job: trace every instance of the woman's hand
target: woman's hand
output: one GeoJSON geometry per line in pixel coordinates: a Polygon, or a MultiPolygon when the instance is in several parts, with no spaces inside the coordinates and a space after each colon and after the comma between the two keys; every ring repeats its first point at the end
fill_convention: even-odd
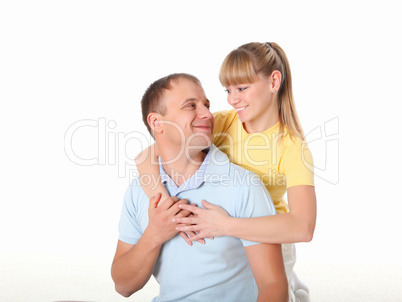
{"type": "Polygon", "coordinates": [[[181,204],[179,207],[184,210],[192,212],[195,215],[191,216],[178,218],[174,217],[174,222],[180,223],[175,229],[182,232],[194,232],[198,234],[188,239],[194,241],[204,238],[210,238],[222,236],[227,234],[226,229],[230,221],[230,217],[226,211],[219,206],[214,205],[202,199],[202,204],[205,209],[199,208],[193,205],[189,205],[181,204]]]}
{"type": "MultiPolygon", "coordinates": [[[[198,235],[194,232],[185,232],[181,231],[180,233],[179,231],[180,236],[185,240],[188,245],[192,246],[193,243],[191,242],[193,241],[192,238],[198,235]]],[[[204,238],[201,238],[197,240],[197,241],[202,244],[205,244],[206,242],[204,238]]]]}
{"type": "MultiPolygon", "coordinates": [[[[181,237],[185,240],[188,245],[192,246],[193,244],[191,238],[197,235],[197,233],[192,231],[185,232],[181,231],[179,233],[181,237]]],[[[183,209],[174,217],[173,222],[176,222],[176,219],[178,219],[181,217],[194,217],[195,215],[190,211],[183,209]]],[[[202,244],[205,244],[206,242],[204,238],[201,238],[197,240],[197,241],[202,244]]],[[[192,206],[196,207],[196,204],[190,204],[190,206],[192,206]]]]}

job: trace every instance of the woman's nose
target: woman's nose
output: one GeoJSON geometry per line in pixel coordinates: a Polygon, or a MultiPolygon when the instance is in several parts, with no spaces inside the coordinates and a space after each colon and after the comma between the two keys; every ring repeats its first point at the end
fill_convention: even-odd
{"type": "Polygon", "coordinates": [[[227,99],[228,103],[232,106],[236,105],[239,101],[238,97],[235,93],[231,92],[233,93],[228,94],[227,99]]]}

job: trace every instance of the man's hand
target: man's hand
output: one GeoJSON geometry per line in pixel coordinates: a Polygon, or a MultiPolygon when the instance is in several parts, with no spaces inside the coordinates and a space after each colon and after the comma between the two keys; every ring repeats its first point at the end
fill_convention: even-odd
{"type": "Polygon", "coordinates": [[[164,200],[161,204],[159,202],[161,198],[161,194],[159,193],[153,197],[149,201],[149,207],[148,212],[149,218],[149,222],[148,226],[144,232],[144,234],[152,238],[156,245],[162,245],[167,241],[175,236],[178,232],[176,229],[176,223],[173,222],[173,218],[180,212],[182,211],[179,207],[179,205],[188,203],[188,200],[184,199],[180,200],[175,196],[164,200]]]}
{"type": "MultiPolygon", "coordinates": [[[[195,237],[196,235],[197,237],[197,232],[190,231],[186,232],[180,231],[179,233],[181,237],[185,240],[187,244],[191,246],[193,245],[193,240],[191,239],[195,237]]],[[[175,216],[174,220],[176,223],[176,218],[185,217],[197,217],[189,211],[185,210],[182,210],[179,214],[175,216]]],[[[206,244],[206,242],[204,238],[200,238],[195,241],[197,241],[202,244],[206,244]]],[[[196,204],[191,204],[191,206],[196,206],[196,204]]],[[[209,239],[213,240],[213,237],[209,237],[209,239]]],[[[182,226],[184,225],[182,224],[181,224],[182,226]]]]}
{"type": "Polygon", "coordinates": [[[190,238],[191,241],[198,240],[202,238],[210,238],[222,236],[227,235],[226,229],[231,219],[229,215],[224,209],[219,206],[214,205],[202,199],[202,204],[205,208],[205,209],[189,206],[191,205],[183,205],[179,207],[185,210],[189,211],[193,214],[187,217],[181,218],[175,218],[175,222],[178,222],[177,229],[178,231],[187,232],[195,232],[198,234],[190,238]]]}
{"type": "MultiPolygon", "coordinates": [[[[193,242],[192,238],[197,235],[197,233],[192,231],[187,231],[189,232],[179,232],[180,236],[185,240],[188,245],[192,246],[193,242]]],[[[194,216],[190,211],[182,209],[181,211],[177,213],[174,219],[187,217],[194,216]]],[[[166,202],[171,202],[171,198],[173,197],[169,197],[167,198],[159,201],[157,206],[159,207],[166,202]]],[[[202,244],[205,244],[206,242],[204,238],[200,238],[195,241],[197,241],[202,244]]],[[[176,196],[175,198],[175,203],[179,200],[176,196]]],[[[194,206],[196,207],[197,205],[193,203],[194,204],[190,204],[190,206],[194,206]]],[[[214,238],[209,238],[212,239],[214,238]]]]}

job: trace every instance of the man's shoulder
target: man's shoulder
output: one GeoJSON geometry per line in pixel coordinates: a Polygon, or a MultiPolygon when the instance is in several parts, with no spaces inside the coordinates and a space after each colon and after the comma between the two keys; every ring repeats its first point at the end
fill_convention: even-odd
{"type": "Polygon", "coordinates": [[[130,190],[139,191],[137,190],[142,189],[141,185],[140,178],[137,174],[136,176],[130,178],[130,182],[128,187],[129,187],[130,190]]]}
{"type": "Polygon", "coordinates": [[[144,199],[148,199],[145,193],[142,188],[139,176],[134,176],[130,181],[125,194],[126,200],[130,200],[133,202],[138,202],[144,199]]]}
{"type": "Polygon", "coordinates": [[[243,179],[244,180],[253,180],[257,182],[261,182],[258,176],[254,173],[240,166],[229,161],[228,156],[218,148],[212,144],[211,149],[212,153],[210,159],[213,162],[209,163],[214,166],[214,171],[219,171],[223,174],[227,175],[227,176],[231,181],[243,179]]]}
{"type": "Polygon", "coordinates": [[[233,180],[246,182],[246,184],[255,185],[259,186],[263,184],[257,174],[238,165],[233,163],[229,163],[229,166],[230,176],[233,180]]]}
{"type": "Polygon", "coordinates": [[[230,162],[228,156],[212,144],[210,152],[212,152],[210,158],[209,166],[210,166],[207,170],[207,179],[211,182],[215,182],[224,185],[234,187],[238,187],[242,190],[248,190],[252,187],[259,186],[263,186],[263,185],[259,177],[254,173],[240,166],[230,162]]]}

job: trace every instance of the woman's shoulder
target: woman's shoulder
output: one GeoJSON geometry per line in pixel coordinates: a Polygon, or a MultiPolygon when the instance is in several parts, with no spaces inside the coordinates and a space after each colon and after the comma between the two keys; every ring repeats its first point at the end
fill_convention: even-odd
{"type": "Polygon", "coordinates": [[[292,152],[292,151],[304,149],[308,149],[308,146],[306,141],[302,138],[298,136],[293,135],[293,136],[289,134],[285,128],[282,133],[281,136],[280,145],[283,152],[284,153],[292,152]]]}
{"type": "Polygon", "coordinates": [[[233,119],[238,116],[237,115],[236,111],[234,109],[230,110],[224,110],[213,113],[215,119],[233,119]]]}
{"type": "Polygon", "coordinates": [[[285,128],[280,143],[280,148],[282,151],[282,156],[288,160],[293,161],[300,159],[307,158],[312,163],[312,155],[307,143],[304,139],[298,136],[292,136],[288,133],[287,133],[285,128]]]}
{"type": "Polygon", "coordinates": [[[288,134],[286,134],[282,137],[281,144],[282,153],[279,168],[280,173],[286,174],[287,186],[288,188],[293,186],[300,185],[309,185],[314,186],[314,165],[313,156],[309,148],[307,142],[303,138],[296,136],[291,136],[288,134]]]}
{"type": "Polygon", "coordinates": [[[290,148],[304,144],[304,141],[301,137],[292,135],[289,134],[286,129],[285,129],[282,134],[282,141],[283,145],[290,148]]]}
{"type": "Polygon", "coordinates": [[[214,133],[219,133],[226,132],[226,131],[229,127],[235,123],[238,118],[237,113],[234,109],[230,110],[226,110],[220,111],[214,113],[215,122],[214,133]]]}

